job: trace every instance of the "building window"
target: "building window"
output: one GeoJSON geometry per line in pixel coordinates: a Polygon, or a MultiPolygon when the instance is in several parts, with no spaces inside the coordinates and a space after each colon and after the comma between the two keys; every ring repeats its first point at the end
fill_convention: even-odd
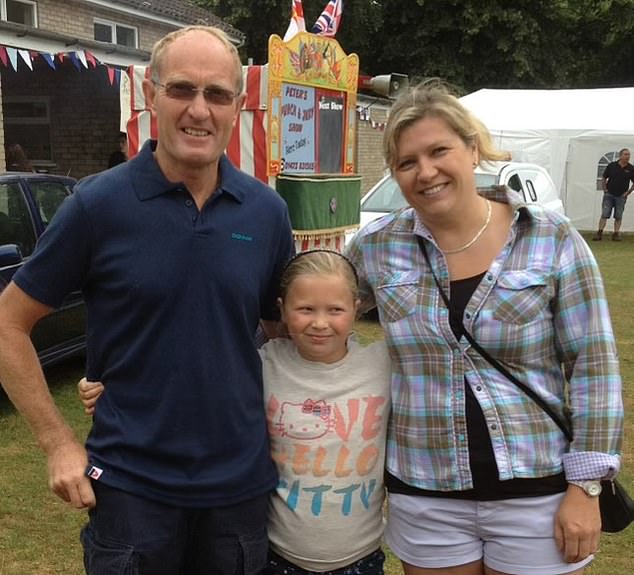
{"type": "Polygon", "coordinates": [[[138,48],[138,35],[137,28],[120,24],[108,20],[94,19],[94,38],[98,41],[115,44],[132,48],[138,48]]]}
{"type": "Polygon", "coordinates": [[[34,165],[39,163],[44,164],[52,162],[50,131],[50,102],[48,97],[12,97],[4,96],[3,101],[3,106],[5,141],[6,145],[20,144],[34,165]]]}
{"type": "Polygon", "coordinates": [[[0,4],[2,21],[3,20],[14,23],[27,25],[33,27],[37,26],[36,2],[28,0],[1,0],[0,4]]]}
{"type": "Polygon", "coordinates": [[[598,162],[597,168],[596,191],[603,191],[603,173],[608,164],[614,161],[617,161],[619,156],[618,151],[614,151],[605,153],[598,162]]]}

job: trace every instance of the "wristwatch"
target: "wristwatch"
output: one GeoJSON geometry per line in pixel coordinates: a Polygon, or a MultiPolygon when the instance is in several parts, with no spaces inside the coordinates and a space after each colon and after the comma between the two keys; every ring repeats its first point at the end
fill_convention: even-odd
{"type": "Polygon", "coordinates": [[[579,481],[569,480],[568,483],[580,487],[590,497],[598,497],[602,490],[601,482],[598,480],[591,480],[579,481]]]}

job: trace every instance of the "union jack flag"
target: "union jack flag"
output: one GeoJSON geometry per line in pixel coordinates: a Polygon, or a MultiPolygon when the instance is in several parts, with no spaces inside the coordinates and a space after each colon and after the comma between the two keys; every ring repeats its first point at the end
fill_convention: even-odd
{"type": "Polygon", "coordinates": [[[338,29],[340,23],[343,7],[343,0],[330,0],[329,2],[313,26],[311,32],[318,35],[334,37],[338,29]]]}

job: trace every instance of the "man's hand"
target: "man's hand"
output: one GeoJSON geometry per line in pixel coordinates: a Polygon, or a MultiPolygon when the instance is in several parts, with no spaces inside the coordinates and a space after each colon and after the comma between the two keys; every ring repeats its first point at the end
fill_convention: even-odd
{"type": "Polygon", "coordinates": [[[570,485],[555,517],[555,538],[558,546],[564,556],[565,561],[571,563],[581,561],[598,550],[601,526],[601,522],[598,497],[590,497],[581,488],[574,485],[570,485]]]}
{"type": "Polygon", "coordinates": [[[68,440],[57,446],[48,453],[48,465],[49,487],[56,495],[76,509],[87,509],[95,506],[95,497],[90,480],[85,474],[88,463],[86,451],[80,443],[73,439],[68,440]]]}

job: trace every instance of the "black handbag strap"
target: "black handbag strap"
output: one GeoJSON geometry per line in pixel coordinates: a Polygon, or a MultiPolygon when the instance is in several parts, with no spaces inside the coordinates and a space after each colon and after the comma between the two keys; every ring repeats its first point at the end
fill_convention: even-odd
{"type": "MultiPolygon", "coordinates": [[[[461,327],[462,333],[474,349],[492,366],[518,387],[540,407],[554,422],[560,429],[570,443],[573,439],[573,434],[559,415],[533,390],[508,371],[508,369],[486,351],[473,337],[465,327],[461,317],[457,319],[461,327]]],[[[416,236],[420,248],[441,296],[450,314],[454,314],[449,300],[438,279],[433,269],[422,238],[420,236],[416,236]]]]}

